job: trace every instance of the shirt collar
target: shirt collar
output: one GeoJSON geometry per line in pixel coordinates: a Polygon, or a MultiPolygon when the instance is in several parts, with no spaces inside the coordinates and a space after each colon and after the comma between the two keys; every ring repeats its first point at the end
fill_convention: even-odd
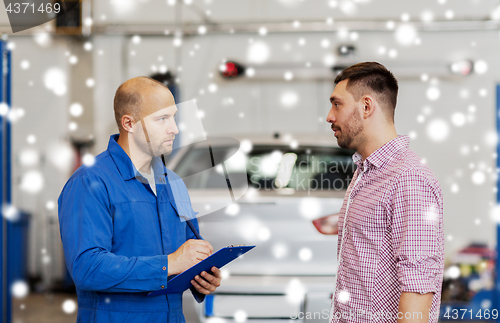
{"type": "MultiPolygon", "coordinates": [[[[107,150],[114,161],[121,175],[124,180],[129,180],[138,176],[143,177],[140,173],[135,167],[130,158],[120,145],[117,142],[120,134],[115,134],[110,136],[107,150]]],[[[156,177],[167,174],[167,171],[160,157],[153,157],[152,167],[156,177]]]]}
{"type": "Polygon", "coordinates": [[[368,169],[372,165],[377,168],[382,166],[388,161],[392,159],[398,153],[409,148],[410,141],[409,136],[404,135],[400,135],[385,144],[372,153],[369,157],[367,157],[363,163],[362,159],[362,155],[357,152],[352,156],[352,159],[361,170],[368,169]]]}

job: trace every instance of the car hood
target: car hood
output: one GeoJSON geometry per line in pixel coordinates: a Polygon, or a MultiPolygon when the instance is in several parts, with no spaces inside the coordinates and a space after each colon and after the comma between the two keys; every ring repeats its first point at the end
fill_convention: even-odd
{"type": "Polygon", "coordinates": [[[215,250],[230,245],[256,245],[256,248],[225,267],[231,275],[332,275],[336,274],[337,256],[337,235],[324,235],[317,231],[311,221],[322,216],[338,213],[342,205],[345,191],[328,191],[306,192],[296,191],[292,192],[260,191],[249,190],[242,198],[233,202],[224,191],[210,190],[189,190],[194,211],[208,214],[198,218],[202,237],[211,243],[215,250]]]}

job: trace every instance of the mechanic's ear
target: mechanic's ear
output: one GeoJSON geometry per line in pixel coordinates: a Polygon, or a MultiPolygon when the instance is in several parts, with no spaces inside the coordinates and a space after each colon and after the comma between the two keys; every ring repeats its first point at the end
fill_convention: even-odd
{"type": "Polygon", "coordinates": [[[123,117],[122,115],[121,124],[123,129],[128,132],[134,132],[133,127],[133,126],[135,123],[135,121],[133,117],[129,115],[124,115],[123,117]]]}

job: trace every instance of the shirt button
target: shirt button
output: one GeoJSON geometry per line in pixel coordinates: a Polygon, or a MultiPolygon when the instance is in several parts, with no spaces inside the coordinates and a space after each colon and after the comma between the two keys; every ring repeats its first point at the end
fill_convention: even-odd
{"type": "Polygon", "coordinates": [[[161,288],[164,289],[164,285],[162,285],[161,288]]]}
{"type": "Polygon", "coordinates": [[[162,269],[163,270],[165,271],[167,269],[166,266],[163,266],[162,269]]]}

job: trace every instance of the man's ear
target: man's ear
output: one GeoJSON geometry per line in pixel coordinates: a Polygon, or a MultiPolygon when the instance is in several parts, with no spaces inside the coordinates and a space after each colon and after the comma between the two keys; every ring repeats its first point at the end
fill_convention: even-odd
{"type": "Polygon", "coordinates": [[[369,95],[364,95],[366,96],[363,96],[360,102],[361,103],[363,107],[362,112],[362,114],[365,119],[372,115],[376,109],[376,102],[373,98],[373,97],[369,95]]]}
{"type": "Polygon", "coordinates": [[[121,124],[123,129],[128,132],[134,132],[133,130],[133,126],[135,123],[135,121],[133,117],[129,115],[124,115],[123,117],[122,115],[121,124]]]}

